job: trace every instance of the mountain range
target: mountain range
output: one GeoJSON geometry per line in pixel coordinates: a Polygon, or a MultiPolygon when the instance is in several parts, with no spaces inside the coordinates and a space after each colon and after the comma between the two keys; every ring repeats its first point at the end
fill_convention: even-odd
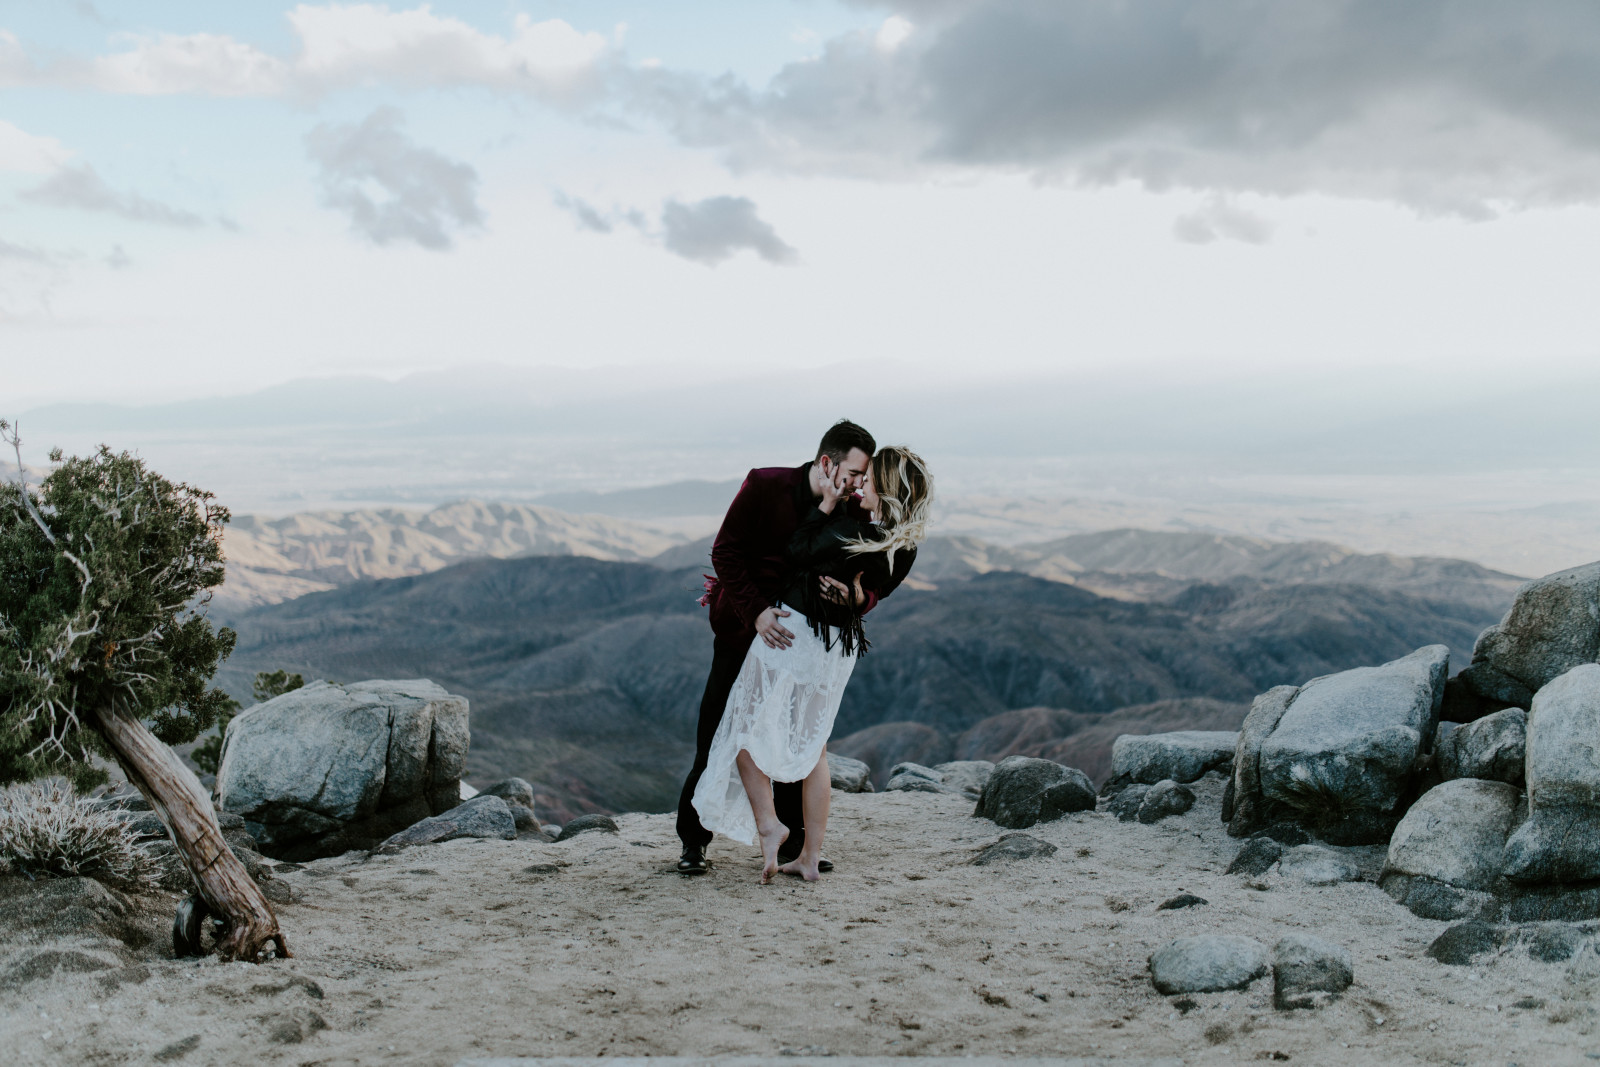
{"type": "MultiPolygon", "coordinates": [[[[1327,546],[1282,546],[1245,539],[1124,531],[1016,550],[931,540],[916,572],[923,588],[902,588],[867,620],[874,650],[859,663],[834,730],[841,750],[868,751],[860,732],[877,730],[875,769],[910,735],[923,737],[926,757],[990,758],[1013,751],[1048,752],[1098,769],[1116,732],[1234,722],[1253,695],[1273,685],[1394,658],[1425,643],[1446,642],[1461,666],[1477,633],[1507,608],[1518,579],[1459,561],[1361,556],[1327,546]],[[1050,568],[1052,577],[996,568],[997,563],[1050,568]],[[1117,572],[1111,566],[1156,566],[1157,571],[1117,572]]],[[[215,614],[239,629],[239,646],[219,678],[239,696],[256,670],[287,669],[334,680],[427,676],[472,701],[471,779],[480,782],[515,774],[537,783],[542,815],[558,820],[586,810],[664,810],[672,805],[691,752],[695,715],[710,656],[709,630],[696,603],[703,568],[601,559],[575,553],[464,560],[423,574],[357,580],[275,604],[221,604],[215,614]]],[[[326,582],[350,573],[335,561],[318,564],[326,582]]]]}

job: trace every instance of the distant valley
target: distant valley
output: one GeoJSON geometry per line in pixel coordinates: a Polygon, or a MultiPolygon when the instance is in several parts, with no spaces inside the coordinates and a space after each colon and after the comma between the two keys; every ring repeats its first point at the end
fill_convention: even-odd
{"type": "MultiPolygon", "coordinates": [[[[1361,555],[1327,544],[1289,544],[1198,534],[1115,531],[1008,549],[965,538],[932,538],[916,572],[920,585],[889,597],[868,621],[875,649],[858,665],[835,731],[838,749],[868,756],[880,772],[898,758],[992,758],[1012,752],[1051,755],[1099,774],[1116,733],[1185,727],[1232,728],[1253,696],[1272,685],[1393,658],[1427,642],[1446,642],[1462,666],[1478,631],[1501,616],[1520,579],[1461,561],[1361,555]]],[[[464,526],[506,558],[448,559],[472,554],[469,540],[442,535],[440,522],[414,520],[381,535],[390,548],[329,551],[325,545],[380,544],[379,528],[297,522],[275,530],[291,568],[277,573],[332,587],[277,603],[219,602],[214,613],[239,628],[240,643],[219,680],[241,694],[254,670],[284,668],[336,679],[427,676],[469,697],[473,707],[472,775],[476,781],[515,774],[537,783],[545,816],[558,819],[586,810],[662,810],[671,806],[690,755],[694,718],[710,655],[709,630],[697,604],[705,545],[681,541],[657,550],[644,528],[618,520],[463,504],[464,526]],[[377,578],[359,572],[377,566],[416,568],[410,576],[377,578]],[[537,518],[548,540],[530,539],[537,518]]]]}

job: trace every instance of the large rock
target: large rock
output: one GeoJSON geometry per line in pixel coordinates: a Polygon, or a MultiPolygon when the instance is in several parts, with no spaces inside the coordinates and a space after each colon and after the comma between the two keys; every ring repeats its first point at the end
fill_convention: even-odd
{"type": "Polygon", "coordinates": [[[1505,782],[1520,787],[1524,781],[1526,730],[1526,712],[1520,708],[1509,708],[1460,726],[1444,723],[1439,726],[1434,747],[1434,764],[1440,780],[1477,779],[1505,782]]]}
{"type": "Polygon", "coordinates": [[[1255,698],[1239,733],[1233,766],[1233,773],[1224,800],[1222,818],[1228,825],[1228,832],[1234,836],[1248,836],[1270,821],[1268,806],[1261,794],[1260,773],[1260,755],[1262,747],[1274,730],[1298,692],[1297,686],[1276,686],[1255,698]]]}
{"type": "Polygon", "coordinates": [[[1153,784],[1165,780],[1186,783],[1195,781],[1211,770],[1231,770],[1240,734],[1232,731],[1195,731],[1191,730],[1141,735],[1127,734],[1117,737],[1112,746],[1112,771],[1101,793],[1109,794],[1128,784],[1153,784]]]}
{"type": "Polygon", "coordinates": [[[457,807],[469,738],[467,701],[424,679],[334,684],[318,681],[243,711],[227,727],[217,782],[218,808],[241,815],[264,853],[275,858],[299,861],[374,846],[405,826],[457,807]]]}
{"type": "Polygon", "coordinates": [[[494,838],[510,840],[517,836],[517,826],[510,807],[502,797],[490,795],[479,795],[440,815],[421,820],[384,841],[376,851],[391,854],[407,847],[438,843],[459,838],[494,838]]]}
{"type": "Polygon", "coordinates": [[[1520,588],[1512,606],[1500,623],[1483,631],[1475,644],[1471,665],[1461,676],[1465,684],[1485,698],[1525,707],[1531,695],[1576,666],[1600,661],[1600,561],[1531,581],[1520,588]]]}
{"type": "Polygon", "coordinates": [[[1568,671],[1542,687],[1532,701],[1527,726],[1526,767],[1529,819],[1506,841],[1503,869],[1505,876],[1519,882],[1579,882],[1600,878],[1600,664],[1586,663],[1568,671]]]}
{"type": "Polygon", "coordinates": [[[1279,873],[1282,878],[1315,886],[1323,886],[1359,880],[1360,869],[1346,857],[1328,848],[1312,844],[1304,844],[1284,850],[1279,860],[1279,873]]]}
{"type": "Polygon", "coordinates": [[[1504,847],[1518,817],[1520,795],[1516,788],[1503,782],[1463,778],[1446,782],[1426,792],[1408,811],[1392,835],[1379,884],[1395,899],[1423,917],[1434,919],[1466,918],[1492,913],[1492,895],[1505,889],[1501,876],[1504,847]]]}
{"type": "Polygon", "coordinates": [[[973,816],[987,818],[1008,829],[1022,829],[1042,821],[1050,821],[1070,812],[1094,810],[1096,800],[1094,786],[1083,772],[1047,760],[1011,755],[994,767],[973,816]]]}
{"type": "Polygon", "coordinates": [[[873,791],[870,779],[871,769],[867,763],[830,752],[827,756],[830,775],[830,787],[849,793],[860,793],[873,791]]]}
{"type": "Polygon", "coordinates": [[[1411,784],[1419,754],[1435,732],[1448,664],[1447,646],[1432,645],[1379,667],[1358,668],[1318,678],[1286,694],[1280,686],[1259,698],[1245,722],[1236,751],[1233,793],[1229,804],[1230,832],[1242,836],[1286,816],[1318,830],[1321,836],[1337,844],[1375,843],[1388,838],[1400,803],[1411,784]]]}
{"type": "Polygon", "coordinates": [[[1267,973],[1270,961],[1268,951],[1264,945],[1246,936],[1210,934],[1177,939],[1157,950],[1148,960],[1153,984],[1159,992],[1169,995],[1182,993],[1213,992],[1241,988],[1267,973]]]}

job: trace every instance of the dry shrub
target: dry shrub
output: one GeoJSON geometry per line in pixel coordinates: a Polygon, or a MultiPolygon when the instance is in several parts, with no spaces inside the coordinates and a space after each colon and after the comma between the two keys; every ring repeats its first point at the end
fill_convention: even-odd
{"type": "Polygon", "coordinates": [[[125,889],[154,889],[160,874],[159,864],[139,844],[125,822],[110,810],[98,810],[78,797],[70,786],[58,780],[20,785],[0,791],[0,863],[29,876],[88,877],[125,889]]]}

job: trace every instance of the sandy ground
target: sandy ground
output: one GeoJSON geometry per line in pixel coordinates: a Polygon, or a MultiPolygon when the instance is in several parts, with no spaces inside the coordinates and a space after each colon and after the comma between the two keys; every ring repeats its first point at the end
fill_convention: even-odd
{"type": "Polygon", "coordinates": [[[454,1063],[463,1057],[764,1054],[1097,1056],[1132,1061],[1164,1056],[1199,1065],[1261,1060],[1312,1063],[1560,1064],[1600,1059],[1593,1000],[1600,978],[1512,952],[1474,967],[1445,967],[1422,954],[1446,924],[1414,918],[1370,883],[1254,888],[1223,870],[1238,847],[1218,823],[1219,783],[1206,781],[1194,811],[1153,826],[1120,823],[1106,813],[1082,813],[1030,831],[1060,847],[1056,855],[995,868],[969,865],[974,850],[1001,833],[957,796],[903,793],[836,796],[827,850],[839,869],[819,883],[757,884],[758,858],[750,848],[718,840],[711,875],[687,880],[674,872],[678,846],[669,816],[620,816],[621,834],[589,832],[564,843],[457,841],[386,857],[325,859],[287,876],[305,902],[279,908],[296,959],[258,965],[152,959],[147,980],[116,985],[95,974],[62,974],[0,991],[0,1060],[10,1063],[91,1064],[163,1062],[303,1064],[454,1063]],[[1246,934],[1270,944],[1289,930],[1306,930],[1349,947],[1357,982],[1339,1002],[1322,1010],[1273,1011],[1269,977],[1245,991],[1180,998],[1156,994],[1147,976],[1147,955],[1170,938],[1210,931],[1246,934]],[[1210,905],[1162,912],[1155,905],[1183,890],[1207,898],[1210,905]]]}

